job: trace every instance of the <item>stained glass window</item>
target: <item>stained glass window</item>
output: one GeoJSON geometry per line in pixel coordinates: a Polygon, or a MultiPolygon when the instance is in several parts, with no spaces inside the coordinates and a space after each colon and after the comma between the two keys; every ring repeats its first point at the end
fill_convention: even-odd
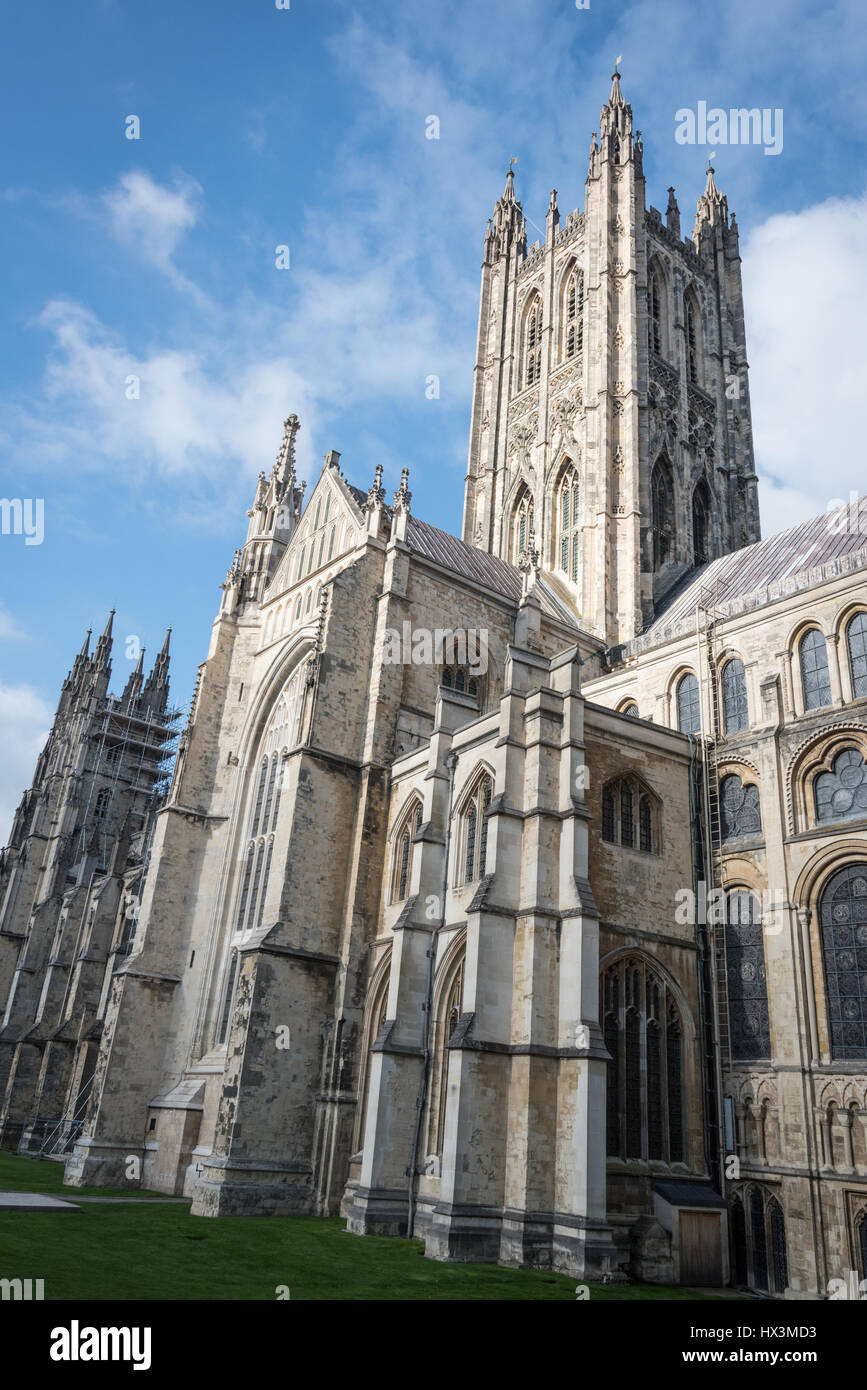
{"type": "Polygon", "coordinates": [[[487,818],[493,795],[493,783],[489,777],[483,777],[477,782],[469,800],[465,804],[463,813],[464,839],[464,883],[471,883],[484,876],[487,870],[487,851],[488,833],[487,818]]]}
{"type": "Polygon", "coordinates": [[[769,1014],[763,934],[759,902],[755,895],[745,890],[735,890],[728,895],[725,936],[727,987],[732,1056],[734,1060],[749,1060],[771,1057],[769,1014]]]}
{"type": "Polygon", "coordinates": [[[582,270],[575,269],[568,278],[564,306],[564,359],[568,359],[580,353],[583,348],[583,319],[584,279],[582,270]]]}
{"type": "Polygon", "coordinates": [[[651,350],[658,354],[662,353],[661,338],[661,300],[659,278],[658,273],[654,271],[650,275],[648,296],[649,300],[649,339],[651,350]]]}
{"type": "Polygon", "coordinates": [[[697,310],[691,300],[686,301],[687,354],[689,378],[691,382],[699,384],[699,349],[698,316],[697,310]]]}
{"type": "Polygon", "coordinates": [[[867,697],[867,613],[861,612],[852,619],[847,628],[847,642],[854,698],[867,697]]]}
{"type": "Polygon", "coordinates": [[[842,1059],[862,1059],[867,1056],[867,863],[855,863],[840,870],[831,877],[820,898],[819,909],[832,1057],[842,1059]]]}
{"type": "Polygon", "coordinates": [[[578,478],[575,469],[570,466],[565,473],[560,485],[559,504],[557,512],[559,523],[559,566],[573,583],[578,581],[580,557],[580,532],[579,523],[580,499],[578,478]]]}
{"type": "Polygon", "coordinates": [[[857,749],[845,749],[834,760],[832,769],[816,776],[814,787],[817,820],[821,822],[853,819],[867,816],[867,767],[863,756],[857,749]]]}
{"type": "Polygon", "coordinates": [[[603,789],[602,800],[602,838],[609,842],[616,842],[615,817],[615,801],[613,789],[609,786],[603,789]]]}
{"type": "Polygon", "coordinates": [[[724,722],[725,731],[729,733],[747,729],[749,725],[745,670],[742,662],[736,658],[727,662],[722,671],[722,687],[724,722]]]}
{"type": "Polygon", "coordinates": [[[735,1281],[738,1285],[746,1286],[748,1282],[747,1249],[746,1236],[746,1224],[743,1203],[739,1197],[735,1197],[731,1204],[732,1247],[735,1281]]]}
{"type": "Polygon", "coordinates": [[[807,711],[828,706],[832,701],[827,649],[824,635],[817,629],[813,628],[809,630],[801,640],[799,646],[804,704],[807,711]]]}
{"type": "Polygon", "coordinates": [[[612,1156],[673,1162],[684,1160],[682,1035],[678,1011],[661,978],[641,958],[625,958],[606,970],[601,982],[601,1007],[605,1045],[611,1058],[607,1073],[607,1152],[612,1156]]]}
{"type": "Polygon", "coordinates": [[[643,851],[652,852],[652,816],[651,803],[647,797],[641,797],[639,804],[639,848],[643,851]]]}
{"type": "Polygon", "coordinates": [[[757,1289],[768,1290],[767,1245],[765,1227],[765,1214],[763,1193],[757,1188],[752,1188],[750,1195],[750,1220],[751,1232],[753,1284],[757,1289]]]}
{"type": "Polygon", "coordinates": [[[695,565],[704,565],[710,557],[709,541],[710,509],[710,497],[705,483],[701,480],[694,490],[692,510],[693,516],[693,539],[694,561],[695,565]]]}
{"type": "Polygon", "coordinates": [[[669,467],[664,461],[658,460],[654,468],[651,483],[651,495],[654,561],[654,568],[659,569],[673,557],[674,541],[674,515],[673,492],[669,467]]]}
{"type": "Polygon", "coordinates": [[[602,792],[602,837],[604,841],[630,848],[636,848],[636,810],[637,814],[638,843],[637,848],[648,853],[654,852],[654,814],[652,800],[636,780],[624,778],[605,785],[602,792]]]}
{"type": "Polygon", "coordinates": [[[524,386],[528,387],[534,384],[539,378],[541,367],[541,304],[536,300],[528,312],[525,322],[524,371],[524,386]]]}
{"type": "Polygon", "coordinates": [[[632,848],[634,842],[633,795],[631,788],[628,783],[620,783],[620,810],[621,844],[632,848]]]}
{"type": "Polygon", "coordinates": [[[720,786],[720,813],[721,831],[723,842],[760,835],[762,828],[759,790],[755,784],[743,784],[739,776],[731,774],[722,779],[720,786]]]}
{"type": "Polygon", "coordinates": [[[775,1290],[778,1294],[784,1292],[788,1285],[788,1268],[784,1214],[779,1202],[775,1198],[771,1198],[768,1203],[772,1268],[775,1290]]]}
{"type": "Polygon", "coordinates": [[[701,723],[699,689],[697,678],[693,673],[687,673],[680,681],[677,687],[676,701],[677,705],[678,729],[683,733],[698,734],[701,730],[701,723]]]}

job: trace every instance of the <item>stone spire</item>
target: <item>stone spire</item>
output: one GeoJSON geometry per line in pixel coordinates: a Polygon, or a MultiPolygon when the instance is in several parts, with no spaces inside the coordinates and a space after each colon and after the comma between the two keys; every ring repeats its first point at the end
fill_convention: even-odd
{"type": "Polygon", "coordinates": [[[521,256],[526,251],[526,225],[520,201],[516,198],[514,169],[510,163],[503,194],[495,205],[493,220],[489,222],[485,245],[485,263],[490,264],[500,256],[507,253],[514,244],[521,256]]]}
{"type": "Polygon", "coordinates": [[[694,240],[698,240],[703,226],[712,226],[721,225],[725,228],[728,222],[728,210],[726,197],[717,187],[713,165],[709,162],[706,173],[707,177],[705,189],[697,204],[697,212],[693,235],[694,240]]]}
{"type": "Polygon", "coordinates": [[[633,139],[633,121],[631,104],[625,101],[620,84],[620,72],[616,68],[612,76],[612,85],[608,102],[600,109],[599,144],[597,149],[595,131],[591,140],[589,178],[598,174],[599,161],[608,161],[620,165],[635,161],[640,165],[642,149],[639,131],[636,143],[633,139]]]}
{"type": "Polygon", "coordinates": [[[163,644],[157,656],[152,670],[145,683],[142,693],[144,697],[152,697],[157,708],[164,708],[168,692],[169,651],[171,628],[168,628],[163,644]]]}
{"type": "Polygon", "coordinates": [[[123,691],[122,700],[127,707],[132,706],[140,694],[144,678],[143,671],[144,656],[146,648],[142,647],[134,670],[131,674],[123,691]]]}
{"type": "Polygon", "coordinates": [[[112,645],[112,640],[113,619],[115,615],[115,610],[111,609],[104,632],[98,640],[93,662],[98,669],[108,667],[112,645]]]}
{"type": "Polygon", "coordinates": [[[679,240],[681,235],[680,226],[680,216],[678,204],[676,199],[674,186],[669,186],[668,190],[668,200],[666,212],[666,225],[669,231],[679,240]]]}
{"type": "Polygon", "coordinates": [[[282,503],[287,496],[291,500],[296,481],[295,456],[295,439],[300,426],[299,417],[293,413],[284,420],[284,430],[283,437],[272,474],[275,486],[275,499],[278,504],[282,503]]]}

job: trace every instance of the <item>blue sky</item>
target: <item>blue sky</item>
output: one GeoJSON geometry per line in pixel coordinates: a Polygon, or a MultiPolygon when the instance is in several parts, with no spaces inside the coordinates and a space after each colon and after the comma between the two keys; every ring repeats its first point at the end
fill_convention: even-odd
{"type": "MultiPolygon", "coordinates": [[[[0,324],[3,496],[45,499],[44,543],[0,535],[0,722],[6,750],[0,829],[28,780],[63,678],[88,626],[100,627],[112,606],[120,639],[134,634],[154,656],[166,626],[173,626],[173,695],[188,700],[233,550],[242,541],[257,471],[271,468],[287,412],[299,413],[301,473],[315,478],[327,449],[338,448],[347,477],[365,487],[380,461],[391,489],[407,464],[415,512],[459,532],[483,233],[511,156],[517,157],[517,188],[530,221],[541,228],[552,185],[563,213],[582,204],[588,148],[616,55],[644,144],[649,203],[663,209],[672,182],[689,230],[709,149],[675,142],[675,111],[696,105],[783,108],[784,145],[776,157],[755,146],[717,148],[717,176],[741,227],[754,416],[765,534],[815,513],[862,485],[864,424],[862,326],[867,306],[865,162],[867,27],[861,1],[737,0],[711,8],[674,0],[577,8],[572,0],[381,0],[377,5],[297,0],[285,11],[269,0],[150,0],[146,6],[115,0],[47,1],[6,11],[0,101],[3,122],[0,239],[6,309],[0,324]],[[425,139],[427,116],[439,116],[440,140],[425,139]],[[290,246],[290,269],[274,266],[278,245],[290,246]],[[140,140],[124,137],[129,115],[140,118],[140,140]],[[140,377],[140,399],[126,398],[128,376],[140,377]],[[426,398],[429,375],[440,377],[440,399],[426,398]]],[[[116,643],[115,687],[129,674],[121,643],[116,643]]]]}

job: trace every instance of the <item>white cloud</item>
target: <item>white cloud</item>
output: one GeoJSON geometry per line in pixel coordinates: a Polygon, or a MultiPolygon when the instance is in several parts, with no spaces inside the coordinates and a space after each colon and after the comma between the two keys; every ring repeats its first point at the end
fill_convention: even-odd
{"type": "Polygon", "coordinates": [[[14,617],[3,603],[0,603],[0,640],[28,640],[28,635],[25,630],[20,627],[14,617]]]}
{"type": "Polygon", "coordinates": [[[201,193],[201,188],[194,180],[184,177],[174,190],[156,184],[147,172],[132,171],[120,176],[117,188],[103,195],[103,202],[108,212],[113,233],[120,241],[136,244],[153,263],[163,268],[168,267],[182,234],[196,223],[195,196],[201,193]]]}
{"type": "Polygon", "coordinates": [[[121,176],[116,188],[103,195],[102,203],[108,218],[109,228],[114,238],[138,257],[170,277],[178,286],[188,286],[188,282],[178,272],[173,259],[183,236],[195,225],[198,215],[198,203],[202,190],[199,184],[187,175],[180,175],[172,188],[157,184],[146,171],[131,171],[121,176]]]}
{"type": "Polygon", "coordinates": [[[867,314],[867,267],[862,250],[867,239],[867,194],[858,199],[832,199],[796,213],[774,215],[747,237],[743,250],[743,271],[754,434],[758,471],[762,479],[763,533],[768,534],[825,511],[831,498],[847,499],[851,488],[863,477],[862,443],[867,427],[867,395],[863,387],[863,323],[867,314]]]}
{"type": "Polygon", "coordinates": [[[8,685],[0,682],[0,724],[4,737],[4,774],[0,788],[0,845],[7,842],[15,811],[23,793],[31,784],[36,760],[46,740],[52,720],[53,712],[39,694],[27,685],[8,685]]]}

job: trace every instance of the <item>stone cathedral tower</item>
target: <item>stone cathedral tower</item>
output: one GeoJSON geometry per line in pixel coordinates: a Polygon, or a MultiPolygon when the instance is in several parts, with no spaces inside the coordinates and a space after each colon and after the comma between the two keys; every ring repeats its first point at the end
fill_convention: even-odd
{"type": "Polygon", "coordinates": [[[63,685],[55,718],[32,781],[16,812],[9,843],[0,856],[0,1077],[0,1143],[28,1150],[63,1150],[86,1097],[95,1064],[101,1030],[98,1014],[106,980],[127,954],[156,811],[174,737],[172,726],[179,713],[168,708],[169,635],[146,677],[143,650],[119,697],[110,694],[113,613],[91,654],[89,633],[63,685]]]}
{"type": "Polygon", "coordinates": [[[674,190],[670,188],[666,219],[645,204],[642,142],[616,73],[591,144],[585,208],[560,219],[555,190],[550,197],[545,242],[526,247],[526,225],[511,169],[485,238],[463,539],[519,565],[535,550],[541,566],[559,585],[586,630],[613,646],[639,633],[658,601],[687,570],[760,538],[752,444],[737,226],[710,168],[691,237],[682,239],[674,190]]]}

